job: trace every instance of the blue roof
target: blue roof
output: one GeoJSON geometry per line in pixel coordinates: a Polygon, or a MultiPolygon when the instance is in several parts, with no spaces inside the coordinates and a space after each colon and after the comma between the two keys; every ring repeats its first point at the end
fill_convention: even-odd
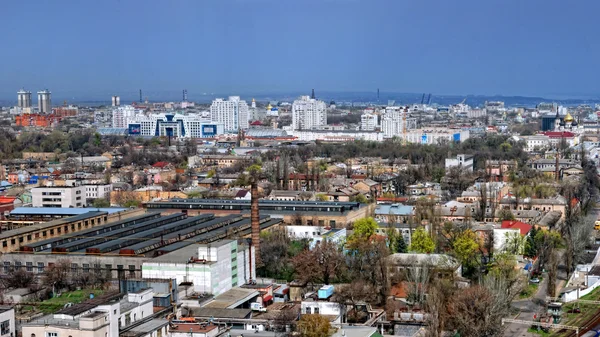
{"type": "Polygon", "coordinates": [[[93,211],[97,211],[106,212],[110,214],[122,211],[128,208],[68,208],[42,207],[17,207],[9,213],[12,215],[41,215],[45,214],[52,215],[78,215],[87,213],[93,211]]]}
{"type": "Polygon", "coordinates": [[[375,215],[405,215],[407,216],[412,215],[413,209],[415,207],[401,204],[392,204],[390,205],[378,205],[375,210],[375,215]]]}

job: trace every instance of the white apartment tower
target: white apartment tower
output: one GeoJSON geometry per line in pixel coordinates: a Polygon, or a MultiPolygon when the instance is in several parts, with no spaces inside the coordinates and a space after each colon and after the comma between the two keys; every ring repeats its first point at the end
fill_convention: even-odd
{"type": "Polygon", "coordinates": [[[38,109],[39,113],[50,113],[52,108],[51,101],[51,93],[50,91],[46,89],[38,92],[38,109]]]}
{"type": "Polygon", "coordinates": [[[292,107],[292,126],[294,130],[307,130],[327,125],[327,121],[326,106],[325,102],[312,98],[309,96],[301,96],[300,99],[294,101],[292,107]]]}
{"type": "Polygon", "coordinates": [[[372,110],[365,110],[365,112],[361,117],[361,127],[360,127],[362,131],[374,131],[378,125],[377,124],[377,115],[374,114],[372,110]]]}
{"type": "Polygon", "coordinates": [[[128,120],[134,118],[136,114],[136,110],[133,106],[128,105],[124,106],[120,106],[113,109],[112,114],[112,128],[127,128],[128,120]]]}
{"type": "Polygon", "coordinates": [[[16,105],[20,108],[27,108],[31,107],[31,92],[22,89],[17,92],[18,97],[18,105],[16,105]]]}
{"type": "Polygon", "coordinates": [[[212,102],[210,109],[211,121],[215,123],[223,123],[226,132],[236,132],[240,129],[247,129],[249,126],[248,122],[249,116],[249,111],[248,104],[238,96],[230,96],[227,101],[219,97],[212,102]]]}
{"type": "Polygon", "coordinates": [[[416,120],[413,118],[407,118],[408,112],[408,107],[390,106],[385,108],[385,112],[382,118],[381,127],[385,138],[391,138],[395,136],[402,138],[405,130],[410,130],[416,128],[416,120]]]}
{"type": "Polygon", "coordinates": [[[115,107],[120,106],[120,97],[118,96],[112,96],[112,107],[115,107]]]}

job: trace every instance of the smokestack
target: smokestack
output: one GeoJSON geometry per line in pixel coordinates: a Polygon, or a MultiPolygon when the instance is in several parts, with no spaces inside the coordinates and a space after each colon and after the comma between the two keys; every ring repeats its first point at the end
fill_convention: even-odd
{"type": "Polygon", "coordinates": [[[315,92],[313,88],[312,91],[311,98],[314,99],[315,99],[315,92]]]}
{"type": "MultiPolygon", "coordinates": [[[[261,266],[262,264],[260,252],[260,233],[259,210],[259,199],[258,192],[257,179],[253,179],[251,186],[251,232],[252,246],[254,246],[255,252],[255,266],[261,266]]],[[[250,269],[250,273],[252,272],[250,269]]]]}

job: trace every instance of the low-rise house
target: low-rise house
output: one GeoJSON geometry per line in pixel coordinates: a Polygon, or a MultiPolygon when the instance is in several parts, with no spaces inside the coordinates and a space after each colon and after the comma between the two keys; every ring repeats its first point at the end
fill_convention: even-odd
{"type": "Polygon", "coordinates": [[[388,259],[388,268],[392,274],[404,272],[406,269],[418,267],[423,268],[428,268],[434,277],[454,280],[455,278],[462,277],[462,265],[454,258],[445,254],[430,254],[408,253],[397,253],[389,255],[388,259]]]}
{"type": "Polygon", "coordinates": [[[376,197],[382,194],[381,190],[382,192],[381,184],[373,180],[367,178],[354,184],[353,185],[352,187],[357,190],[363,194],[373,196],[371,197],[376,197]]]}
{"type": "Polygon", "coordinates": [[[351,187],[346,187],[348,188],[337,188],[333,189],[326,193],[327,196],[329,201],[345,202],[349,202],[354,197],[355,197],[360,194],[360,192],[351,187]]]}
{"type": "Polygon", "coordinates": [[[268,197],[269,200],[273,200],[288,201],[302,200],[301,194],[303,193],[302,191],[286,190],[272,190],[268,197]]]}
{"type": "Polygon", "coordinates": [[[407,223],[414,215],[414,206],[405,205],[398,203],[393,204],[383,204],[377,205],[374,212],[375,220],[379,223],[394,224],[407,223]]]}
{"type": "Polygon", "coordinates": [[[449,158],[445,159],[445,166],[446,170],[448,170],[453,167],[459,167],[467,171],[472,172],[473,172],[474,155],[461,154],[457,154],[456,158],[449,158]]]}

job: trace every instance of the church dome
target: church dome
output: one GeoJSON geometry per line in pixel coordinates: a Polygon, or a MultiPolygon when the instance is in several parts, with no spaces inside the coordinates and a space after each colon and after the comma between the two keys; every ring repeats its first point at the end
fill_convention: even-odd
{"type": "Polygon", "coordinates": [[[572,117],[570,113],[567,113],[567,114],[564,119],[565,122],[573,122],[574,118],[572,117]]]}

